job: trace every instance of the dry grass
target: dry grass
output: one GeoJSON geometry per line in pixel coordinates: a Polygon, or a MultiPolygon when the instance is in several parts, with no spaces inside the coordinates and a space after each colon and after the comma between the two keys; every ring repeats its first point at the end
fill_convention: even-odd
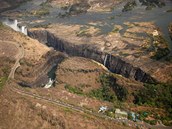
{"type": "MultiPolygon", "coordinates": [[[[36,40],[30,38],[19,32],[16,32],[11,29],[7,27],[3,28],[5,29],[0,29],[0,35],[4,35],[0,37],[0,40],[16,42],[14,43],[18,44],[22,44],[24,48],[25,53],[24,58],[25,58],[31,61],[32,60],[39,61],[42,55],[46,54],[50,49],[46,46],[40,43],[36,40]]],[[[9,54],[9,52],[14,54],[16,50],[15,46],[11,47],[13,46],[9,44],[8,45],[2,42],[0,43],[5,45],[3,45],[2,49],[1,47],[0,50],[1,52],[3,48],[3,51],[7,50],[8,50],[8,53],[5,54],[9,54]]]]}

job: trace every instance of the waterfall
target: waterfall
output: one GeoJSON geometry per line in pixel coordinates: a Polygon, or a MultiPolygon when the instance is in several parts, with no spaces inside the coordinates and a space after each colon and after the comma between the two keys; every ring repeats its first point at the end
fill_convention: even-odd
{"type": "Polygon", "coordinates": [[[21,28],[21,32],[24,33],[25,31],[25,26],[22,26],[21,28]]]}
{"type": "Polygon", "coordinates": [[[14,23],[14,27],[15,29],[13,30],[17,30],[18,24],[18,22],[15,18],[14,23]]]}
{"type": "Polygon", "coordinates": [[[48,83],[43,87],[47,89],[49,88],[53,85],[54,81],[54,79],[53,81],[50,77],[48,83]]]}
{"type": "Polygon", "coordinates": [[[20,26],[22,27],[18,26],[18,22],[19,23],[16,19],[14,20],[12,20],[7,18],[4,22],[3,20],[3,24],[7,25],[8,26],[14,30],[22,33],[26,35],[27,35],[27,30],[26,26],[20,26]]]}
{"type": "Polygon", "coordinates": [[[106,54],[104,60],[104,66],[106,66],[106,65],[108,54],[106,54]]]}
{"type": "Polygon", "coordinates": [[[22,26],[21,28],[21,32],[26,35],[27,35],[27,30],[26,26],[22,26]]]}
{"type": "Polygon", "coordinates": [[[142,5],[140,1],[141,0],[135,0],[135,1],[137,5],[137,6],[141,6],[142,5]]]}

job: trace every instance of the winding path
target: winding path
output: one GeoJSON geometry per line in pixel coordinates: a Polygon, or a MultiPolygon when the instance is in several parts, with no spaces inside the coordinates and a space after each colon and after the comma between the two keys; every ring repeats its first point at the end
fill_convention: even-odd
{"type": "Polygon", "coordinates": [[[124,123],[128,125],[129,126],[134,127],[138,127],[142,129],[146,129],[150,128],[155,129],[171,129],[171,127],[169,127],[162,125],[151,125],[147,123],[143,122],[141,122],[137,123],[127,119],[116,119],[100,113],[94,112],[91,110],[89,110],[85,108],[70,104],[65,102],[50,98],[44,97],[46,96],[42,96],[29,92],[27,92],[23,90],[13,87],[11,87],[11,89],[12,91],[21,95],[30,97],[36,99],[48,102],[49,103],[51,103],[55,105],[63,107],[68,108],[75,111],[81,112],[94,116],[108,120],[114,121],[116,123],[124,123]]]}
{"type": "Polygon", "coordinates": [[[19,53],[17,54],[15,63],[11,70],[10,75],[9,73],[8,79],[11,79],[9,78],[14,79],[14,75],[16,70],[20,65],[19,60],[20,62],[20,58],[21,60],[24,56],[24,46],[23,48],[22,44],[16,42],[10,41],[6,41],[0,40],[1,42],[10,43],[15,45],[19,51],[19,53]]]}
{"type": "Polygon", "coordinates": [[[11,90],[14,92],[24,96],[32,97],[32,98],[44,101],[55,104],[55,105],[71,109],[72,110],[86,113],[90,115],[97,116],[95,117],[103,118],[109,120],[111,120],[115,122],[122,122],[127,123],[134,126],[140,126],[140,125],[135,123],[135,122],[125,119],[124,120],[118,119],[113,118],[103,114],[94,112],[91,110],[89,110],[85,108],[74,105],[61,101],[49,98],[42,96],[29,92],[27,92],[23,90],[13,87],[11,87],[11,90]]]}

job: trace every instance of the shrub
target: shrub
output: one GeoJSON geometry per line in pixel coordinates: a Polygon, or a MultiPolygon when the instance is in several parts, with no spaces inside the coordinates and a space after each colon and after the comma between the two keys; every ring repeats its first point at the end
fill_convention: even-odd
{"type": "Polygon", "coordinates": [[[88,31],[87,29],[83,29],[76,33],[76,36],[81,37],[85,36],[86,37],[91,37],[92,36],[88,31]]]}
{"type": "Polygon", "coordinates": [[[0,91],[2,89],[5,84],[6,80],[7,82],[7,77],[0,77],[0,91]]]}
{"type": "Polygon", "coordinates": [[[4,26],[2,22],[0,22],[0,28],[2,28],[4,26]]]}
{"type": "Polygon", "coordinates": [[[167,56],[170,52],[167,41],[166,41],[162,35],[157,35],[152,37],[153,39],[153,47],[155,50],[154,51],[154,55],[150,57],[153,59],[159,60],[160,59],[163,57],[167,56]]]}
{"type": "Polygon", "coordinates": [[[136,2],[134,1],[130,1],[132,2],[127,2],[123,9],[122,8],[122,12],[125,12],[130,11],[136,6],[136,2]]]}
{"type": "Polygon", "coordinates": [[[49,9],[42,7],[42,8],[36,11],[35,15],[40,17],[43,16],[50,14],[49,13],[49,9]]]}
{"type": "Polygon", "coordinates": [[[170,52],[171,51],[167,48],[157,48],[157,51],[156,51],[154,56],[150,57],[153,59],[159,60],[160,59],[163,57],[167,56],[170,52]]]}
{"type": "Polygon", "coordinates": [[[170,121],[171,119],[172,121],[172,84],[145,84],[144,87],[146,88],[139,90],[141,91],[137,91],[139,92],[135,94],[135,103],[141,105],[145,104],[147,105],[156,107],[161,108],[165,108],[167,112],[167,116],[163,117],[162,120],[166,120],[166,119],[170,121]]]}
{"type": "Polygon", "coordinates": [[[89,96],[98,98],[99,99],[111,102],[114,102],[118,100],[122,101],[126,100],[127,96],[127,90],[123,87],[117,84],[116,83],[116,79],[112,76],[114,75],[108,74],[102,74],[101,76],[100,74],[99,80],[102,86],[100,89],[92,90],[93,91],[89,92],[89,96]]]}
{"type": "Polygon", "coordinates": [[[3,67],[2,70],[4,76],[8,76],[8,75],[10,72],[10,67],[3,67]]]}
{"type": "Polygon", "coordinates": [[[109,74],[111,75],[106,74],[102,74],[100,77],[100,81],[102,85],[102,87],[108,87],[112,88],[116,95],[118,99],[118,100],[122,101],[126,100],[127,96],[128,93],[126,88],[117,84],[116,83],[116,79],[112,76],[114,75],[109,74]]]}
{"type": "Polygon", "coordinates": [[[73,15],[87,12],[87,11],[90,7],[90,5],[85,1],[83,0],[70,6],[69,13],[71,15],[73,15]]]}
{"type": "Polygon", "coordinates": [[[97,98],[98,99],[106,101],[113,102],[117,100],[116,95],[112,92],[111,92],[110,88],[104,87],[99,89],[93,90],[91,90],[88,95],[88,96],[97,98]]]}
{"type": "Polygon", "coordinates": [[[76,94],[83,95],[83,90],[82,89],[77,87],[73,87],[67,84],[65,85],[65,89],[66,89],[70,92],[76,94]]]}

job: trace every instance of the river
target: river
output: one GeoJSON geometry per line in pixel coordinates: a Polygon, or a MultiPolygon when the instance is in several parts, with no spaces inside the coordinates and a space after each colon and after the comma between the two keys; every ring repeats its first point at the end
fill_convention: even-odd
{"type": "MultiPolygon", "coordinates": [[[[113,11],[109,12],[89,12],[78,15],[61,18],[59,17],[59,13],[64,14],[64,10],[63,10],[58,7],[49,7],[49,15],[48,15],[41,17],[27,15],[28,11],[29,12],[33,10],[42,8],[41,4],[47,0],[38,0],[36,1],[30,1],[21,5],[21,6],[11,11],[12,12],[20,12],[27,14],[17,18],[18,20],[23,22],[24,23],[30,28],[34,27],[36,25],[45,25],[51,23],[62,23],[68,25],[74,24],[81,25],[93,26],[89,23],[92,22],[98,22],[102,24],[97,24],[93,27],[99,28],[101,30],[101,34],[106,34],[112,31],[114,25],[120,25],[124,28],[121,32],[122,35],[126,29],[126,25],[123,24],[126,22],[154,22],[160,29],[163,33],[166,40],[168,41],[170,49],[172,50],[172,42],[169,36],[168,30],[168,26],[171,21],[172,23],[172,12],[167,12],[168,10],[172,10],[172,1],[168,0],[165,1],[167,5],[161,8],[154,8],[151,10],[145,10],[146,7],[142,6],[139,3],[136,8],[131,11],[127,12],[122,12],[123,7],[123,3],[117,7],[115,7],[113,11]],[[34,21],[36,21],[39,20],[39,23],[34,21]],[[113,17],[113,19],[109,18],[113,17]]],[[[2,15],[2,17],[7,17],[4,15],[2,15]]]]}

